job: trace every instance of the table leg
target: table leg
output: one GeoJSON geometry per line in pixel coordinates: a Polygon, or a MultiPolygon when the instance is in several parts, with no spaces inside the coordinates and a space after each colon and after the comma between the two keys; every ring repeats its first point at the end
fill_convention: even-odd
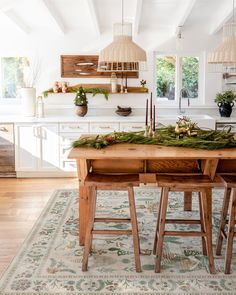
{"type": "Polygon", "coordinates": [[[192,211],[192,192],[184,192],[184,211],[192,211]]]}
{"type": "Polygon", "coordinates": [[[89,188],[82,185],[80,185],[79,190],[80,195],[79,204],[79,241],[81,246],[83,246],[85,241],[86,228],[88,220],[88,193],[89,193],[88,189],[89,188]]]}

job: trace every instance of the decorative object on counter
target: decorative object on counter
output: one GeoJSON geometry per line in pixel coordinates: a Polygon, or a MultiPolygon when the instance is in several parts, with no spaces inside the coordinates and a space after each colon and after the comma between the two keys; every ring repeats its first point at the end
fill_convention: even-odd
{"type": "Polygon", "coordinates": [[[185,135],[192,136],[197,136],[197,132],[199,128],[195,122],[193,123],[188,117],[184,116],[180,118],[178,118],[180,119],[176,122],[175,131],[177,138],[181,138],[185,135]]]}
{"type": "Polygon", "coordinates": [[[76,92],[76,96],[74,100],[75,108],[75,113],[79,116],[83,117],[87,114],[88,108],[87,106],[88,102],[85,91],[84,91],[83,87],[80,87],[78,91],[76,92]]]}
{"type": "MultiPolygon", "coordinates": [[[[110,72],[99,72],[97,71],[98,65],[98,55],[61,55],[61,77],[66,78],[74,78],[78,77],[87,78],[110,78],[110,72]]],[[[136,78],[140,77],[138,71],[135,72],[131,71],[133,72],[128,71],[126,75],[130,78],[136,78]]],[[[115,72],[117,71],[113,71],[111,72],[115,72]]]]}
{"type": "Polygon", "coordinates": [[[113,144],[125,143],[142,144],[147,144],[168,146],[185,147],[212,150],[227,148],[236,148],[236,138],[234,134],[230,132],[230,129],[227,131],[205,130],[198,128],[196,123],[192,123],[188,120],[192,127],[192,129],[188,128],[187,132],[182,132],[181,137],[177,134],[176,130],[176,126],[170,126],[161,128],[157,128],[154,132],[155,136],[146,136],[146,130],[137,132],[116,132],[104,135],[100,135],[94,136],[84,137],[73,142],[73,147],[81,147],[85,146],[100,149],[113,144]]]}
{"type": "MultiPolygon", "coordinates": [[[[67,93],[75,93],[80,89],[78,88],[82,87],[86,93],[92,93],[94,97],[97,94],[103,94],[105,99],[108,100],[109,90],[107,89],[110,89],[110,84],[77,84],[79,85],[72,86],[68,86],[67,91],[67,93]],[[102,88],[98,87],[101,86],[102,86],[102,88]]],[[[53,88],[51,88],[49,89],[42,92],[42,93],[45,98],[47,97],[49,93],[54,93],[53,88]]]]}
{"type": "Polygon", "coordinates": [[[235,7],[234,2],[234,0],[232,2],[232,15],[233,13],[232,21],[229,23],[225,23],[223,26],[223,39],[219,46],[213,51],[208,54],[208,64],[211,66],[210,69],[213,73],[214,72],[228,73],[235,72],[236,64],[236,44],[235,40],[236,36],[236,24],[234,14],[235,7]]]}
{"type": "Polygon", "coordinates": [[[110,79],[111,83],[111,93],[117,93],[117,77],[115,72],[112,72],[111,77],[111,81],[110,79]]]}
{"type": "Polygon", "coordinates": [[[125,74],[125,88],[124,92],[127,93],[128,93],[127,81],[128,79],[127,78],[127,74],[125,74]]]}
{"type": "Polygon", "coordinates": [[[141,91],[146,92],[147,92],[147,88],[145,87],[146,83],[146,80],[142,79],[140,82],[141,86],[141,91]]]}
{"type": "Polygon", "coordinates": [[[61,92],[61,86],[58,81],[55,81],[53,85],[53,89],[52,87],[53,91],[53,93],[57,93],[61,92]]]}
{"type": "Polygon", "coordinates": [[[67,93],[68,91],[68,87],[69,83],[67,82],[62,82],[61,85],[62,93],[67,93]]]}
{"type": "Polygon", "coordinates": [[[230,116],[232,112],[232,108],[234,105],[234,101],[236,101],[236,95],[233,91],[229,90],[230,91],[225,91],[221,93],[217,93],[215,100],[219,108],[219,112],[222,118],[223,117],[230,117],[230,116]]]}
{"type": "Polygon", "coordinates": [[[40,64],[38,61],[34,62],[35,63],[29,61],[29,59],[25,57],[23,61],[23,66],[24,84],[23,84],[21,89],[20,90],[21,96],[22,114],[25,116],[34,116],[35,114],[36,94],[36,92],[35,85],[39,76],[40,70],[40,64]]]}
{"type": "Polygon", "coordinates": [[[36,117],[40,118],[44,117],[44,104],[42,96],[38,96],[37,98],[36,105],[36,117]]]}
{"type": "Polygon", "coordinates": [[[97,70],[100,72],[122,72],[133,71],[135,72],[146,69],[146,60],[147,62],[146,52],[132,40],[132,23],[128,23],[124,22],[124,10],[123,0],[121,0],[121,23],[117,23],[113,25],[113,33],[114,37],[113,42],[106,47],[99,53],[98,68],[97,70]]]}
{"type": "Polygon", "coordinates": [[[148,106],[149,102],[147,98],[146,102],[146,106],[145,123],[145,136],[150,137],[155,136],[155,132],[156,126],[155,127],[156,121],[156,117],[155,119],[156,114],[156,110],[155,105],[153,106],[152,98],[152,94],[151,92],[150,105],[150,120],[148,120],[148,106]]]}
{"type": "Polygon", "coordinates": [[[121,116],[127,116],[131,114],[132,112],[132,108],[130,107],[123,107],[117,106],[117,110],[115,111],[116,113],[117,114],[121,116]]]}

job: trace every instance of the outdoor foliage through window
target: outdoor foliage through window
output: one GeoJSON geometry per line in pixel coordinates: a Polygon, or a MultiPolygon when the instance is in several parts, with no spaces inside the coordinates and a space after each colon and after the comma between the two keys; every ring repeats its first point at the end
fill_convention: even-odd
{"type": "Polygon", "coordinates": [[[2,57],[1,60],[1,97],[6,98],[16,98],[18,94],[18,90],[23,86],[24,82],[24,72],[23,57],[2,57]]]}
{"type": "Polygon", "coordinates": [[[156,62],[156,87],[157,97],[162,98],[166,100],[175,100],[177,93],[176,94],[177,85],[176,87],[177,81],[179,86],[179,91],[183,88],[187,90],[189,94],[189,98],[198,98],[198,94],[199,66],[199,57],[184,56],[186,57],[177,57],[174,55],[157,55],[156,62]]]}

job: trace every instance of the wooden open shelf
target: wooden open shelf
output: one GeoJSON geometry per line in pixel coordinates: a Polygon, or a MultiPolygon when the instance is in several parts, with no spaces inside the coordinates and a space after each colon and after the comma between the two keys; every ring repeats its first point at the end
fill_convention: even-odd
{"type": "MultiPolygon", "coordinates": [[[[118,89],[117,93],[112,93],[110,92],[111,88],[111,85],[109,84],[78,84],[70,87],[69,86],[69,90],[75,88],[79,88],[81,86],[86,89],[89,88],[98,88],[107,89],[109,92],[109,94],[120,94],[121,85],[119,83],[117,89],[118,89]]],[[[148,93],[148,88],[139,87],[133,86],[129,86],[127,87],[128,93],[148,93]]],[[[125,86],[124,89],[125,91],[125,86]]],[[[124,94],[126,93],[121,93],[124,94]]]]}

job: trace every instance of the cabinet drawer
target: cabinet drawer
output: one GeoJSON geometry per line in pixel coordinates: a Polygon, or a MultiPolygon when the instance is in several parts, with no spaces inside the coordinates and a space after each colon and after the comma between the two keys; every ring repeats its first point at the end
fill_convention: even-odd
{"type": "Polygon", "coordinates": [[[81,136],[81,134],[69,133],[61,133],[60,136],[60,145],[64,145],[71,146],[71,144],[81,136]]]}
{"type": "Polygon", "coordinates": [[[141,123],[135,122],[133,123],[120,123],[120,131],[138,131],[143,130],[145,129],[145,125],[144,122],[139,122],[141,123]]]}
{"type": "Polygon", "coordinates": [[[60,158],[62,158],[67,159],[68,157],[68,155],[71,149],[71,146],[60,146],[60,158]]]}
{"type": "Polygon", "coordinates": [[[84,133],[88,133],[89,131],[89,124],[87,123],[61,123],[59,129],[60,132],[72,132],[77,133],[75,132],[84,133]]]}
{"type": "Polygon", "coordinates": [[[106,123],[101,122],[103,123],[90,123],[90,133],[108,133],[116,131],[116,132],[119,131],[119,123],[114,123],[110,122],[106,123]]]}

